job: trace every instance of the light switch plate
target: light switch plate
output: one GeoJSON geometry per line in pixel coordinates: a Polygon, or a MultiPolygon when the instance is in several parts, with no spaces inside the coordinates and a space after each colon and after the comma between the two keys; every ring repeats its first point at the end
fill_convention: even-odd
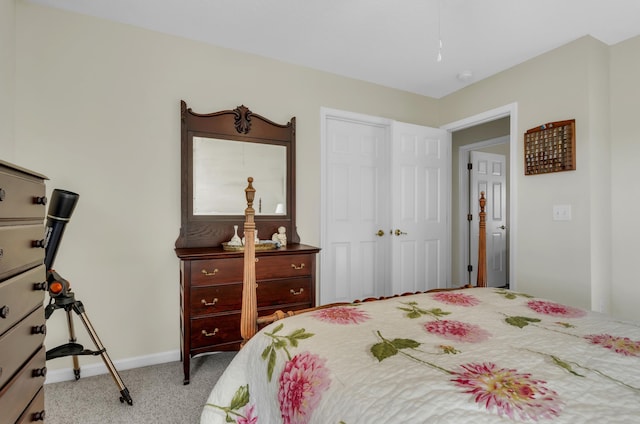
{"type": "Polygon", "coordinates": [[[572,220],[572,210],[571,205],[553,205],[553,221],[568,221],[572,220]]]}

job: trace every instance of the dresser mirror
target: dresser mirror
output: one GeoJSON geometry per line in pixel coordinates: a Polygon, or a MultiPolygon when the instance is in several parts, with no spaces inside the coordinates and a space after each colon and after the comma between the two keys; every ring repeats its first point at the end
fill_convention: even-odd
{"type": "Polygon", "coordinates": [[[179,248],[188,247],[216,247],[229,240],[234,234],[234,225],[238,225],[241,232],[246,204],[244,192],[248,177],[253,177],[256,194],[254,206],[259,237],[267,240],[280,227],[285,227],[289,243],[299,243],[295,220],[295,116],[286,124],[277,124],[253,112],[243,105],[234,109],[205,114],[195,112],[181,100],[181,230],[175,246],[179,248]]]}
{"type": "Polygon", "coordinates": [[[193,182],[194,188],[193,215],[236,215],[243,214],[246,207],[246,200],[237,195],[242,193],[247,184],[246,177],[251,176],[260,183],[261,191],[256,197],[256,215],[286,215],[287,149],[285,145],[255,143],[193,136],[193,182]]]}

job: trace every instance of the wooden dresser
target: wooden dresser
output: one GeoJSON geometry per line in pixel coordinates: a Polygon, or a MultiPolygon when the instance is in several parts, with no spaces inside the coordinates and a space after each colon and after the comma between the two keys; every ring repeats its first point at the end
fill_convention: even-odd
{"type": "Polygon", "coordinates": [[[44,340],[46,331],[43,303],[46,289],[46,274],[43,262],[45,251],[40,245],[44,235],[44,220],[46,204],[44,176],[0,160],[0,424],[37,422],[45,420],[43,385],[46,373],[44,340]]]}
{"type": "MultiPolygon", "coordinates": [[[[243,252],[228,252],[216,246],[216,248],[176,248],[176,254],[180,258],[181,282],[181,350],[184,369],[184,384],[188,384],[190,377],[190,357],[207,352],[238,350],[242,339],[240,332],[240,314],[242,298],[243,264],[243,252]]],[[[267,315],[279,309],[286,310],[297,310],[315,306],[315,284],[317,248],[300,244],[291,244],[284,248],[257,252],[256,275],[258,284],[257,293],[259,315],[267,315]]]]}

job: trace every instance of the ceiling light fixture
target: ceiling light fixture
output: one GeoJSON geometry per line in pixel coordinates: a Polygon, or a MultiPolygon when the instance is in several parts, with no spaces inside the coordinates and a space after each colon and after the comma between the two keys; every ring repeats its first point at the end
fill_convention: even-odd
{"type": "Polygon", "coordinates": [[[465,70],[457,74],[457,79],[462,82],[466,82],[472,79],[473,75],[472,71],[468,70],[465,70]]]}

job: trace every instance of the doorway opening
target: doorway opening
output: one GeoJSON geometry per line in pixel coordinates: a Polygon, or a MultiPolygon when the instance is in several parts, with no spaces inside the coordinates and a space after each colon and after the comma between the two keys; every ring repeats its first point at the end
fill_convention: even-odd
{"type": "MultiPolygon", "coordinates": [[[[467,166],[472,151],[483,151],[505,155],[505,175],[507,183],[504,187],[504,197],[493,196],[496,201],[488,205],[492,210],[487,212],[499,211],[504,206],[504,223],[494,222],[496,228],[487,227],[487,246],[490,252],[492,242],[498,245],[500,241],[504,242],[502,257],[487,253],[487,259],[494,262],[489,264],[487,269],[503,266],[504,283],[499,283],[495,276],[493,286],[506,286],[515,289],[516,227],[517,210],[516,180],[518,165],[516,158],[517,146],[517,104],[514,103],[448,124],[442,127],[452,133],[452,137],[451,252],[451,286],[455,287],[468,283],[475,284],[475,271],[477,267],[477,227],[473,235],[473,223],[477,224],[477,203],[480,190],[495,193],[499,185],[492,181],[487,186],[471,182],[467,166]],[[468,216],[471,212],[476,217],[469,226],[468,216]],[[469,264],[473,268],[469,272],[469,264]]],[[[498,212],[495,217],[500,218],[498,212]]]]}

